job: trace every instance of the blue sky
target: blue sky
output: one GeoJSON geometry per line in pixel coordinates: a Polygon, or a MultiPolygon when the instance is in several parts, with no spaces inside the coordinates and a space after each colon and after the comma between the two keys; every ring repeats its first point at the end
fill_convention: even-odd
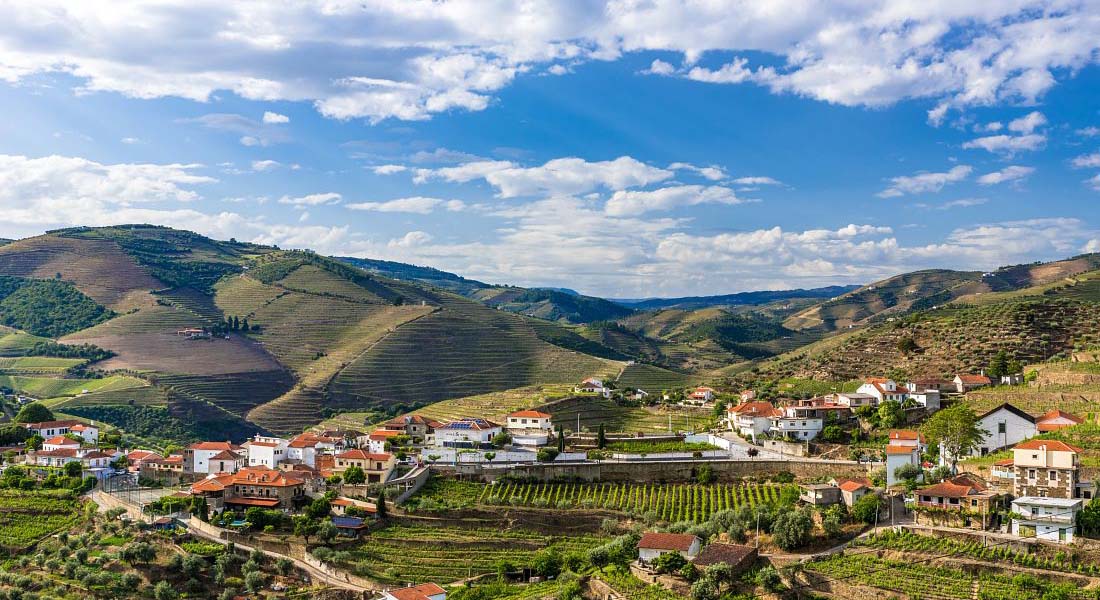
{"type": "Polygon", "coordinates": [[[430,265],[494,283],[559,286],[611,297],[694,295],[872,281],[901,271],[937,267],[980,269],[1100,250],[1100,16],[1091,2],[854,2],[552,2],[378,2],[272,5],[264,3],[132,3],[123,8],[46,2],[1,7],[0,95],[0,236],[20,238],[65,225],[152,222],[238,239],[430,265]]]}

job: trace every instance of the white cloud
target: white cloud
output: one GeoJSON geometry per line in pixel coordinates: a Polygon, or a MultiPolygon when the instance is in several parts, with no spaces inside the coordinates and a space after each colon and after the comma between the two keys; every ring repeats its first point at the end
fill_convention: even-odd
{"type": "Polygon", "coordinates": [[[605,209],[608,214],[614,216],[628,216],[637,215],[652,211],[666,211],[681,207],[709,203],[736,205],[746,201],[738,198],[733,190],[722,186],[681,185],[656,189],[651,191],[621,190],[614,193],[607,203],[605,209]]]}
{"type": "Polygon", "coordinates": [[[964,208],[978,206],[986,204],[989,200],[986,198],[963,198],[955,200],[949,201],[936,205],[924,203],[919,203],[914,205],[915,207],[925,209],[948,210],[956,208],[964,208]]]}
{"type": "Polygon", "coordinates": [[[326,205],[339,203],[342,198],[342,194],[332,192],[326,193],[318,193],[295,197],[287,196],[283,196],[277,201],[281,204],[293,205],[298,207],[326,205]]]}
{"type": "Polygon", "coordinates": [[[680,162],[676,162],[669,165],[667,169],[674,170],[678,170],[691,172],[699,175],[711,181],[720,181],[726,178],[727,174],[723,168],[715,165],[705,167],[701,167],[688,163],[680,162]]]}
{"type": "Polygon", "coordinates": [[[122,144],[132,145],[141,143],[140,139],[136,137],[125,137],[120,140],[122,144]]]}
{"type": "Polygon", "coordinates": [[[440,179],[453,182],[467,182],[476,179],[483,179],[498,190],[498,197],[507,198],[542,194],[551,195],[568,195],[581,194],[600,189],[608,189],[614,191],[643,186],[669,179],[674,175],[672,171],[647,165],[629,156],[623,156],[613,160],[592,162],[573,157],[553,159],[538,167],[520,167],[508,161],[475,161],[458,166],[435,169],[419,169],[414,177],[415,182],[420,183],[433,179],[440,179]]]}
{"type": "Polygon", "coordinates": [[[388,175],[402,172],[408,169],[405,165],[387,164],[373,167],[371,169],[373,173],[381,175],[388,175]]]}
{"type": "Polygon", "coordinates": [[[1047,119],[1043,114],[1037,111],[1034,111],[1024,116],[1011,121],[1008,126],[1009,130],[1017,133],[1026,134],[1030,134],[1040,127],[1047,124],[1047,119]]]}
{"type": "Polygon", "coordinates": [[[658,59],[654,59],[648,69],[642,71],[642,73],[647,74],[666,76],[671,75],[676,71],[675,67],[669,63],[658,59]]]}
{"type": "Polygon", "coordinates": [[[746,67],[749,60],[739,57],[716,70],[712,70],[702,67],[694,67],[684,76],[688,79],[710,83],[720,83],[727,84],[744,82],[753,77],[752,71],[746,67]]]}
{"type": "Polygon", "coordinates": [[[290,120],[288,116],[282,114],[269,111],[264,111],[262,118],[262,122],[266,124],[282,124],[289,123],[290,120]]]}
{"type": "Polygon", "coordinates": [[[977,132],[996,132],[1001,130],[1004,128],[1004,124],[998,121],[994,121],[983,125],[980,124],[975,126],[974,129],[977,132]]]}
{"type": "Polygon", "coordinates": [[[1081,128],[1082,129],[1077,129],[1075,133],[1083,137],[1095,137],[1100,136],[1100,127],[1092,126],[1081,128]]]}
{"type": "Polygon", "coordinates": [[[273,170],[282,166],[280,162],[268,159],[266,160],[260,160],[252,161],[251,166],[252,170],[258,172],[264,172],[273,170]]]}
{"type": "MultiPolygon", "coordinates": [[[[1055,84],[1055,72],[1065,78],[1096,61],[1100,33],[1092,3],[1026,0],[1008,2],[906,3],[865,2],[813,5],[791,0],[739,5],[735,11],[723,2],[649,2],[564,0],[560,2],[391,0],[272,3],[230,3],[207,0],[119,3],[44,0],[4,4],[0,11],[0,80],[19,82],[42,73],[63,73],[76,79],[81,93],[111,91],[137,98],[177,97],[206,102],[225,89],[249,100],[312,102],[319,112],[332,118],[421,119],[449,110],[483,110],[494,94],[524,72],[594,60],[614,60],[626,53],[644,50],[679,52],[692,67],[685,76],[716,82],[753,82],[777,93],[789,93],[848,106],[884,106],[910,97],[935,100],[929,119],[940,123],[949,109],[1009,102],[1033,103],[1055,84]],[[707,51],[759,53],[762,65],[750,66],[742,56],[714,69],[696,65],[707,51]]],[[[667,75],[671,63],[651,63],[650,72],[667,75]]],[[[261,135],[242,133],[247,144],[263,140],[261,135]]]]}
{"type": "Polygon", "coordinates": [[[244,146],[253,147],[264,147],[286,141],[288,136],[279,128],[273,126],[266,121],[258,122],[242,115],[230,113],[210,113],[191,119],[186,119],[181,122],[198,124],[208,129],[227,132],[237,134],[241,134],[238,141],[244,146]]]}
{"type": "Polygon", "coordinates": [[[435,238],[431,235],[422,231],[411,231],[401,238],[396,238],[390,241],[388,245],[392,247],[403,248],[410,248],[425,245],[435,238]]]}
{"type": "Polygon", "coordinates": [[[1045,135],[1037,134],[1030,134],[1015,136],[1001,134],[1001,135],[988,136],[974,139],[963,144],[963,149],[983,149],[989,152],[1011,155],[1021,151],[1030,151],[1039,149],[1044,145],[1047,139],[1045,135]]]}
{"type": "Polygon", "coordinates": [[[434,197],[412,197],[402,198],[381,202],[366,202],[347,204],[347,208],[357,210],[381,212],[413,213],[420,214],[430,214],[438,208],[443,208],[452,212],[463,211],[466,207],[461,200],[445,200],[434,197]]]}
{"type": "Polygon", "coordinates": [[[945,185],[965,180],[973,170],[969,165],[958,165],[945,172],[923,172],[910,176],[898,176],[890,179],[891,186],[876,195],[885,198],[898,197],[907,194],[914,194],[940,191],[945,185]]]}
{"type": "Polygon", "coordinates": [[[1071,164],[1076,168],[1091,168],[1100,167],[1100,152],[1095,152],[1090,154],[1078,156],[1071,160],[1071,164]]]}
{"type": "Polygon", "coordinates": [[[1085,181],[1087,186],[1095,190],[1100,191],[1100,173],[1085,181]]]}
{"type": "Polygon", "coordinates": [[[1000,170],[991,172],[978,177],[977,182],[982,185],[992,185],[1007,182],[1014,182],[1019,181],[1028,177],[1036,170],[1032,167],[1018,166],[1013,165],[1000,170]]]}
{"type": "Polygon", "coordinates": [[[733,178],[732,182],[739,185],[757,186],[762,185],[783,185],[781,182],[771,177],[763,176],[748,176],[744,177],[733,178]]]}

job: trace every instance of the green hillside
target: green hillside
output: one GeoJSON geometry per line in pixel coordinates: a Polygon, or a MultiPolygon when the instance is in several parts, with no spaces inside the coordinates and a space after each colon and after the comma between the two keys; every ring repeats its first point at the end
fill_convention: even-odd
{"type": "Polygon", "coordinates": [[[33,335],[52,338],[58,337],[93,326],[114,316],[112,312],[82,293],[71,283],[55,280],[38,280],[9,276],[0,276],[0,320],[5,326],[23,330],[33,335]]]}

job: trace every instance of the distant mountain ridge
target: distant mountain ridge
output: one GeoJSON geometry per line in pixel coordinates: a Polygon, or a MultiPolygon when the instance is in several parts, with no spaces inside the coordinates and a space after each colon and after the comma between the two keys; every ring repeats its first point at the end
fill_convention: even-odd
{"type": "Polygon", "coordinates": [[[696,296],[673,298],[623,299],[608,299],[614,302],[636,309],[678,308],[700,308],[714,306],[734,306],[764,304],[779,301],[798,298],[830,298],[844,294],[859,288],[859,285],[845,285],[806,289],[799,289],[768,291],[754,291],[712,296],[696,296]]]}

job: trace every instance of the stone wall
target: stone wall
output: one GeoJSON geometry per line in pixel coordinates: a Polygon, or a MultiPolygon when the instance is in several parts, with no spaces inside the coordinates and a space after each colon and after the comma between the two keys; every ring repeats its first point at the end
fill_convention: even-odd
{"type": "Polygon", "coordinates": [[[730,482],[747,477],[768,476],[785,471],[791,472],[799,479],[811,479],[827,477],[860,477],[869,475],[868,466],[848,461],[784,461],[778,460],[734,461],[685,461],[614,462],[569,464],[543,464],[514,466],[507,468],[485,468],[478,474],[483,481],[491,482],[505,475],[547,481],[562,479],[614,482],[694,482],[698,467],[709,464],[718,481],[730,482]]]}

